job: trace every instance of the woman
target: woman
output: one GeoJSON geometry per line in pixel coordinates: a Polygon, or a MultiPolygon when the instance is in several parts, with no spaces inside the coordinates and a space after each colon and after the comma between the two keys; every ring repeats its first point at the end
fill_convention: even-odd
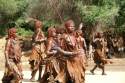
{"type": "Polygon", "coordinates": [[[43,32],[41,30],[42,26],[42,22],[38,20],[35,20],[35,29],[34,27],[35,30],[34,35],[32,37],[32,53],[29,59],[29,62],[31,66],[31,72],[32,70],[31,76],[32,76],[30,80],[33,81],[35,81],[35,76],[37,71],[39,70],[39,75],[38,80],[42,79],[41,78],[41,74],[42,70],[41,62],[44,57],[46,57],[45,50],[46,49],[45,45],[45,41],[46,39],[43,32]]]}
{"type": "Polygon", "coordinates": [[[65,82],[67,83],[71,82],[72,83],[84,83],[85,79],[85,63],[83,61],[83,57],[81,60],[81,56],[82,56],[80,52],[79,51],[77,44],[77,41],[74,33],[75,27],[75,25],[73,21],[71,20],[67,20],[69,21],[66,21],[65,25],[66,33],[64,34],[63,41],[63,50],[72,54],[68,55],[65,55],[68,53],[64,53],[64,56],[67,57],[66,60],[66,69],[65,69],[67,81],[65,82]]]}
{"type": "Polygon", "coordinates": [[[45,69],[44,75],[42,76],[41,83],[48,83],[50,80],[50,82],[54,81],[54,79],[56,75],[59,70],[57,63],[56,57],[57,55],[57,50],[53,49],[58,46],[57,42],[56,33],[56,29],[52,27],[51,26],[48,30],[48,37],[46,47],[46,51],[47,57],[43,59],[45,60],[43,61],[45,65],[46,68],[45,69]]]}
{"type": "Polygon", "coordinates": [[[8,31],[8,36],[5,48],[5,61],[6,59],[5,67],[5,71],[3,79],[2,78],[3,83],[21,83],[21,82],[23,78],[22,70],[21,63],[21,49],[19,44],[19,40],[17,38],[16,32],[16,28],[10,28],[8,31]]]}

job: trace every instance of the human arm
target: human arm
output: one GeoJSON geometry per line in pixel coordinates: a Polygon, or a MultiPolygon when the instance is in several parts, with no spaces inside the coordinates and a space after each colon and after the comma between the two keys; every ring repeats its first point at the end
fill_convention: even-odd
{"type": "Polygon", "coordinates": [[[85,39],[83,37],[83,43],[85,51],[87,51],[87,47],[85,39]]]}
{"type": "Polygon", "coordinates": [[[54,47],[54,49],[61,53],[65,55],[75,55],[79,53],[77,52],[72,52],[66,51],[62,49],[59,47],[54,47]]]}
{"type": "Polygon", "coordinates": [[[5,55],[5,59],[7,66],[11,66],[9,64],[9,51],[10,47],[9,49],[10,45],[10,40],[7,40],[5,47],[4,53],[5,55]]]}
{"type": "Polygon", "coordinates": [[[57,51],[53,49],[52,50],[52,45],[53,41],[52,43],[53,39],[52,38],[48,38],[46,50],[46,54],[48,55],[52,55],[57,53],[57,51]]]}
{"type": "Polygon", "coordinates": [[[36,33],[35,42],[42,42],[46,41],[47,38],[44,36],[43,32],[41,32],[40,30],[36,33]]]}

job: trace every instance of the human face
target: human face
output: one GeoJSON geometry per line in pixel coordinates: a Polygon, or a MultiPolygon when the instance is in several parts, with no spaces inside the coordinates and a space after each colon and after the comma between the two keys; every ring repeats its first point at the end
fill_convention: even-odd
{"type": "Polygon", "coordinates": [[[49,28],[48,32],[48,36],[51,37],[55,37],[56,36],[56,32],[55,28],[49,28]]]}
{"type": "Polygon", "coordinates": [[[52,36],[55,37],[56,36],[56,32],[55,29],[52,33],[52,36]]]}
{"type": "Polygon", "coordinates": [[[37,28],[41,28],[42,24],[40,21],[36,21],[35,26],[37,28]]]}
{"type": "Polygon", "coordinates": [[[73,32],[75,29],[75,27],[73,26],[69,26],[68,29],[69,32],[73,32]]]}
{"type": "Polygon", "coordinates": [[[16,36],[16,31],[17,33],[16,28],[12,28],[10,29],[9,29],[8,33],[9,37],[15,38],[16,36]]]}

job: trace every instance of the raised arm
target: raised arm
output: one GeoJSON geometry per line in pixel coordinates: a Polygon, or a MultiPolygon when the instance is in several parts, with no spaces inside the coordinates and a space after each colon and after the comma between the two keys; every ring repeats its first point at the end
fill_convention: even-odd
{"type": "Polygon", "coordinates": [[[41,42],[46,41],[46,38],[43,33],[39,30],[36,34],[35,41],[36,42],[41,42]]]}

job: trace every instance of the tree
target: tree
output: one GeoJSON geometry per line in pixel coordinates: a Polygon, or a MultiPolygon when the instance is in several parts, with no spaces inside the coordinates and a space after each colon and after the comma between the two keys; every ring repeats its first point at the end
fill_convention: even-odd
{"type": "Polygon", "coordinates": [[[5,30],[6,26],[7,28],[7,24],[11,22],[11,24],[13,20],[14,21],[20,17],[21,16],[22,16],[25,10],[26,5],[27,7],[28,1],[29,0],[0,0],[0,32],[1,30],[4,34],[5,30]]]}
{"type": "Polygon", "coordinates": [[[2,23],[6,23],[6,22],[14,20],[18,18],[23,12],[27,4],[27,0],[0,0],[0,18],[2,19],[1,22],[2,23]]]}
{"type": "Polygon", "coordinates": [[[118,17],[117,15],[115,22],[116,20],[115,24],[116,23],[115,27],[115,31],[118,33],[120,33],[124,34],[125,32],[125,1],[123,0],[119,0],[121,1],[118,1],[119,6],[118,17]]]}
{"type": "Polygon", "coordinates": [[[103,26],[104,29],[109,29],[109,27],[114,28],[114,26],[116,30],[124,31],[125,23],[124,24],[125,18],[125,11],[124,13],[125,7],[125,1],[123,0],[0,0],[0,23],[3,24],[7,24],[7,23],[12,21],[16,21],[16,24],[20,27],[22,27],[22,25],[26,25],[25,20],[28,18],[35,18],[41,20],[45,26],[46,27],[48,27],[52,25],[64,23],[63,22],[68,19],[73,19],[75,22],[77,27],[80,22],[83,22],[85,26],[89,27],[89,31],[95,27],[99,27],[101,30],[103,26]]]}

